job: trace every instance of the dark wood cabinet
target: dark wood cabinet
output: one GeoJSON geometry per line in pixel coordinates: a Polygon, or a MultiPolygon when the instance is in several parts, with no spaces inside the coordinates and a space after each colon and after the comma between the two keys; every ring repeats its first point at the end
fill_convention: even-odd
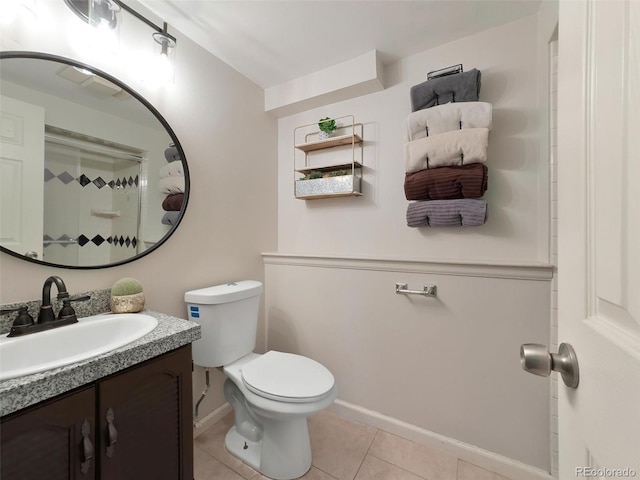
{"type": "Polygon", "coordinates": [[[144,367],[134,369],[100,382],[98,386],[100,437],[98,443],[103,454],[100,458],[101,480],[137,480],[147,478],[157,480],[193,480],[192,463],[193,454],[191,388],[191,351],[182,349],[172,354],[147,363],[144,367]]]}
{"type": "Polygon", "coordinates": [[[191,362],[191,347],[188,345],[98,381],[73,393],[65,394],[3,418],[1,426],[0,477],[4,480],[129,480],[149,478],[156,480],[193,480],[193,468],[191,362]]]}
{"type": "Polygon", "coordinates": [[[12,416],[1,424],[0,429],[1,440],[0,478],[4,480],[42,480],[95,479],[95,387],[91,387],[66,395],[27,412],[12,416]],[[83,425],[86,439],[83,436],[83,425]]]}

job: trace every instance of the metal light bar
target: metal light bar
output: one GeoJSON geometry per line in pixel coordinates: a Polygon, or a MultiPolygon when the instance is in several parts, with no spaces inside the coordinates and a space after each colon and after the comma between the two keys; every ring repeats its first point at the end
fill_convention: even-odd
{"type": "Polygon", "coordinates": [[[170,39],[174,42],[177,42],[175,37],[167,33],[166,28],[166,23],[164,23],[164,28],[157,25],[130,7],[120,0],[111,0],[115,3],[121,7],[121,8],[137,18],[142,21],[157,32],[162,34],[170,39]]]}

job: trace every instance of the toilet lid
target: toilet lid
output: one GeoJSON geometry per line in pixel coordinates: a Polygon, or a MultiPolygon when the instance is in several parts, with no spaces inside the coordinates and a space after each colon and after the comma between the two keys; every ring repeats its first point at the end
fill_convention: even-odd
{"type": "Polygon", "coordinates": [[[309,358],[303,356],[275,351],[270,351],[243,366],[241,371],[244,385],[252,392],[263,397],[278,400],[296,402],[312,401],[330,391],[334,384],[334,377],[323,365],[309,358]]]}

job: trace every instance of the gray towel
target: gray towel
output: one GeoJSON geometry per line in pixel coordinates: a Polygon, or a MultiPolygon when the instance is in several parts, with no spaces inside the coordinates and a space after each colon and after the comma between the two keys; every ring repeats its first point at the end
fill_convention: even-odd
{"type": "Polygon", "coordinates": [[[167,162],[181,161],[181,157],[177,147],[174,145],[170,146],[164,150],[164,155],[167,162]]]}
{"type": "Polygon", "coordinates": [[[179,211],[167,211],[163,216],[161,220],[162,225],[167,225],[171,226],[175,225],[180,217],[181,212],[179,211]]]}
{"type": "Polygon", "coordinates": [[[435,106],[453,102],[463,102],[478,101],[481,84],[481,72],[475,68],[466,72],[433,79],[411,87],[410,93],[412,112],[435,106]]]}
{"type": "Polygon", "coordinates": [[[417,201],[409,204],[406,215],[407,223],[408,227],[433,227],[456,226],[478,226],[485,223],[487,210],[487,205],[484,200],[472,199],[459,199],[457,200],[447,200],[417,201]]]}

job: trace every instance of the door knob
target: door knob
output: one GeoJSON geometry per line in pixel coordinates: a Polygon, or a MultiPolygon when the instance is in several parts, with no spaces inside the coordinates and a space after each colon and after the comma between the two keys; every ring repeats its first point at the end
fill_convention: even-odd
{"type": "Polygon", "coordinates": [[[523,344],[520,349],[521,365],[524,370],[530,373],[541,376],[549,376],[552,370],[560,373],[565,384],[571,388],[577,388],[579,381],[579,371],[577,358],[574,350],[571,345],[564,343],[560,343],[558,354],[553,354],[548,351],[546,346],[538,344],[523,344]]]}

